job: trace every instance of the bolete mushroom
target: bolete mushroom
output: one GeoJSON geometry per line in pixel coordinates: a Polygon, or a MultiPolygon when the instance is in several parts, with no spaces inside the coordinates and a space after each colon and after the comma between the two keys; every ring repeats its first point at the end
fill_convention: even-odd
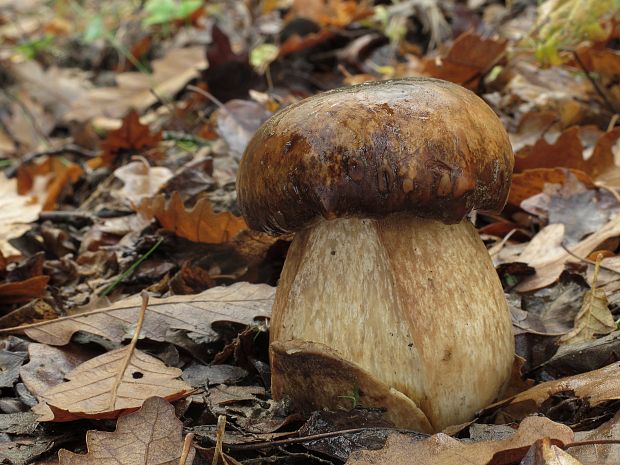
{"type": "Polygon", "coordinates": [[[248,145],[239,168],[237,189],[240,208],[250,227],[271,233],[297,232],[291,244],[276,294],[271,323],[272,392],[274,399],[288,397],[296,407],[305,410],[365,403],[386,408],[388,417],[399,426],[434,432],[465,421],[499,395],[510,374],[514,351],[511,322],[503,290],[488,254],[473,225],[464,217],[474,209],[496,211],[503,207],[509,190],[514,160],[507,134],[493,111],[473,93],[457,85],[435,79],[417,78],[367,83],[315,95],[280,111],[260,127],[248,145]]]}

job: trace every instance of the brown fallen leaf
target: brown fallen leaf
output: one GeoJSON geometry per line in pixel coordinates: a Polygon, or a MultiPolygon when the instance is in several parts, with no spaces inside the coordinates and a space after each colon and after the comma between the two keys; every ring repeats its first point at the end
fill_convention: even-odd
{"type": "Polygon", "coordinates": [[[174,191],[168,203],[163,194],[143,201],[138,208],[138,212],[148,219],[156,218],[163,228],[174,232],[176,235],[195,242],[201,242],[213,244],[217,244],[229,241],[239,233],[247,229],[245,221],[229,212],[214,213],[208,197],[201,197],[192,208],[186,209],[180,195],[174,191]]]}
{"type": "MultiPolygon", "coordinates": [[[[205,342],[213,341],[218,337],[212,326],[213,322],[230,321],[245,325],[252,324],[256,318],[269,318],[276,288],[262,284],[257,285],[241,282],[227,287],[216,287],[195,295],[175,296],[161,299],[151,298],[149,304],[149,317],[145,322],[143,329],[144,337],[157,341],[164,341],[169,331],[178,330],[188,331],[194,340],[205,342]]],[[[137,321],[141,300],[138,295],[120,301],[108,307],[49,321],[0,330],[0,334],[22,332],[36,341],[51,345],[66,345],[76,331],[83,331],[101,336],[119,343],[137,321]]]]}
{"type": "Polygon", "coordinates": [[[553,444],[549,438],[545,437],[536,441],[531,447],[519,465],[582,465],[580,461],[573,457],[567,452],[553,444]]]}
{"type": "Polygon", "coordinates": [[[529,417],[523,420],[515,434],[508,439],[473,443],[463,443],[442,433],[437,434],[427,439],[420,441],[403,434],[393,434],[389,436],[383,449],[375,451],[366,451],[354,452],[347,461],[346,465],[374,465],[378,464],[407,465],[414,463],[418,465],[487,465],[497,452],[517,449],[523,457],[532,443],[544,437],[550,437],[555,443],[564,444],[573,441],[573,433],[567,426],[556,423],[544,417],[529,417]]]}
{"type": "Polygon", "coordinates": [[[469,31],[460,35],[454,42],[446,56],[440,59],[434,58],[424,58],[423,63],[423,73],[429,76],[454,82],[462,85],[471,89],[477,87],[481,75],[489,71],[502,55],[507,45],[507,40],[497,40],[490,38],[486,39],[481,37],[473,31],[469,31]]]}
{"type": "Polygon", "coordinates": [[[146,399],[153,396],[162,397],[169,400],[175,400],[186,396],[193,389],[190,385],[176,378],[181,377],[182,369],[168,367],[160,360],[136,349],[136,345],[145,319],[149,295],[143,292],[141,296],[142,302],[139,317],[132,340],[129,345],[93,358],[80,365],[65,375],[66,381],[47,390],[37,397],[40,403],[31,409],[39,415],[39,421],[53,421],[60,422],[86,418],[95,419],[107,419],[116,418],[125,412],[138,409],[146,399]]]}
{"type": "Polygon", "coordinates": [[[104,354],[89,360],[65,375],[67,381],[44,392],[38,399],[43,403],[34,407],[33,411],[40,415],[39,421],[51,421],[60,422],[86,418],[95,419],[107,419],[116,418],[125,412],[138,409],[148,397],[156,396],[171,400],[176,400],[185,396],[192,390],[191,386],[176,378],[181,377],[182,369],[168,367],[158,359],[136,349],[131,345],[104,354]]]}
{"type": "Polygon", "coordinates": [[[101,144],[103,152],[102,158],[104,163],[109,164],[113,163],[118,154],[124,151],[140,151],[147,148],[156,147],[161,140],[162,135],[161,131],[155,132],[151,132],[148,125],[142,124],[136,111],[132,109],[124,117],[120,128],[109,132],[106,138],[101,144]]]}
{"type": "Polygon", "coordinates": [[[594,407],[606,401],[620,399],[620,363],[616,362],[600,369],[585,373],[539,384],[514,396],[510,397],[485,408],[483,414],[499,410],[508,414],[512,420],[517,420],[538,412],[539,407],[550,397],[559,393],[570,391],[578,398],[587,400],[590,407],[594,407]]]}
{"type": "MultiPolygon", "coordinates": [[[[115,432],[88,431],[86,438],[88,454],[76,454],[65,449],[61,449],[58,454],[60,465],[98,465],[109,464],[138,465],[177,465],[183,451],[182,422],[176,418],[173,406],[163,399],[158,397],[152,397],[147,399],[139,410],[119,418],[115,432]]],[[[189,465],[193,462],[196,450],[192,447],[185,463],[189,465]]]]}
{"type": "Polygon", "coordinates": [[[80,347],[70,346],[59,348],[37,343],[30,343],[28,347],[28,352],[29,362],[21,367],[20,372],[20,377],[28,389],[33,395],[38,396],[57,385],[63,382],[64,376],[80,365],[96,355],[96,354],[80,347]]]}
{"type": "Polygon", "coordinates": [[[96,117],[121,118],[132,108],[141,113],[160,99],[166,101],[171,98],[182,89],[185,84],[199,75],[199,71],[207,66],[204,47],[197,46],[180,49],[172,49],[162,58],[152,62],[153,74],[149,75],[138,72],[121,73],[116,75],[117,87],[103,87],[92,89],[81,99],[75,102],[70,111],[63,116],[65,120],[83,122],[96,117]]]}
{"type": "Polygon", "coordinates": [[[608,302],[605,291],[598,288],[598,277],[602,255],[597,260],[591,289],[585,293],[582,307],[575,319],[575,326],[573,330],[560,338],[560,344],[569,344],[582,342],[592,340],[598,336],[608,334],[616,330],[617,328],[614,318],[608,307],[608,302]]]}
{"type": "Polygon", "coordinates": [[[519,292],[528,292],[548,286],[557,280],[564,269],[566,263],[579,261],[576,257],[586,257],[601,244],[607,240],[620,235],[620,215],[616,215],[599,230],[574,245],[569,247],[570,253],[561,246],[564,236],[564,224],[551,224],[542,229],[530,242],[519,257],[519,261],[525,262],[536,269],[536,274],[525,278],[515,289],[519,292]]]}
{"type": "Polygon", "coordinates": [[[49,276],[42,275],[29,278],[22,281],[4,283],[0,284],[0,301],[3,304],[25,303],[40,297],[45,293],[48,281],[49,281],[49,276]]]}
{"type": "Polygon", "coordinates": [[[585,173],[579,170],[562,168],[536,168],[534,169],[528,169],[513,175],[511,188],[509,192],[508,203],[515,206],[520,206],[522,202],[528,198],[540,193],[544,190],[545,184],[549,183],[558,184],[563,184],[567,181],[568,173],[572,173],[576,178],[588,188],[594,188],[595,186],[591,178],[585,173]]]}
{"type": "Polygon", "coordinates": [[[591,126],[573,126],[563,131],[555,142],[549,143],[543,136],[532,146],[527,146],[517,152],[515,159],[515,172],[521,172],[525,170],[539,168],[551,168],[562,167],[580,171],[585,173],[593,179],[600,179],[611,183],[617,179],[619,169],[615,164],[613,146],[620,136],[620,128],[616,128],[603,134],[598,128],[591,126]],[[583,155],[590,151],[587,160],[583,155]]]}

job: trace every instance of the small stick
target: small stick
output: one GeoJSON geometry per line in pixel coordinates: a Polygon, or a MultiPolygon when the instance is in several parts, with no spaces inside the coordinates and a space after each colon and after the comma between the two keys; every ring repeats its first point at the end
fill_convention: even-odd
{"type": "Polygon", "coordinates": [[[184,441],[183,448],[181,456],[179,460],[179,465],[185,465],[191,449],[194,436],[194,433],[190,433],[185,436],[184,441]]]}
{"type": "Polygon", "coordinates": [[[595,90],[605,103],[607,107],[614,115],[620,112],[615,108],[613,104],[609,99],[606,94],[597,81],[593,78],[591,74],[579,56],[576,50],[570,50],[572,53],[575,60],[593,86],[595,90]]]}
{"type": "MultiPolygon", "coordinates": [[[[597,262],[579,256],[575,254],[571,251],[562,243],[560,245],[564,250],[566,252],[573,257],[580,261],[593,265],[597,266],[597,262]]],[[[604,265],[600,264],[600,268],[611,272],[620,274],[618,270],[613,269],[604,265]]]]}

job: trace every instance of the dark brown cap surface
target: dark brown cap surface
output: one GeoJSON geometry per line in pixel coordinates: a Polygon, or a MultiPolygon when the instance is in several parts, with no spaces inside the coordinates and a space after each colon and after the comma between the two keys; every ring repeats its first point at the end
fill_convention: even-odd
{"type": "Polygon", "coordinates": [[[397,212],[408,212],[449,223],[458,222],[473,209],[496,211],[503,207],[509,190],[514,160],[511,146],[503,126],[493,111],[475,94],[458,85],[434,79],[414,78],[398,80],[372,82],[319,94],[285,108],[262,125],[248,145],[239,168],[237,186],[239,207],[251,228],[275,233],[299,230],[322,218],[351,217],[380,217],[397,212]]]}

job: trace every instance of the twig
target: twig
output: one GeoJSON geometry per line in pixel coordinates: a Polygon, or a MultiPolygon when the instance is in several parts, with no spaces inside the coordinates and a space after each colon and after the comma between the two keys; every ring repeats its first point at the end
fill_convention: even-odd
{"type": "Polygon", "coordinates": [[[226,415],[219,415],[217,424],[216,443],[213,457],[212,461],[212,465],[217,465],[219,457],[221,457],[224,464],[229,465],[223,453],[223,439],[225,431],[226,421],[226,415]]]}
{"type": "MultiPolygon", "coordinates": [[[[579,256],[575,254],[571,251],[562,243],[560,243],[560,245],[564,250],[567,253],[576,259],[585,263],[591,264],[596,266],[597,264],[595,261],[585,258],[579,256]]],[[[600,267],[601,268],[614,273],[620,274],[620,271],[614,269],[601,264],[600,267]]]]}
{"type": "MultiPolygon", "coordinates": [[[[20,165],[27,164],[43,156],[50,155],[48,156],[61,155],[67,153],[79,156],[85,158],[92,158],[96,156],[95,153],[82,148],[74,144],[68,144],[61,147],[32,152],[25,155],[20,161],[20,165]]],[[[15,176],[17,172],[17,166],[15,166],[6,171],[7,177],[11,178],[15,176]]]]}
{"type": "Polygon", "coordinates": [[[224,104],[214,96],[210,93],[196,86],[189,84],[191,85],[187,85],[187,90],[197,93],[202,96],[206,98],[213,103],[219,108],[224,110],[227,111],[227,110],[224,104]]]}
{"type": "Polygon", "coordinates": [[[591,445],[604,445],[609,444],[611,445],[620,444],[620,439],[600,439],[598,440],[592,440],[575,442],[564,445],[563,449],[566,449],[576,447],[591,445]]]}
{"type": "Polygon", "coordinates": [[[55,223],[88,224],[92,224],[96,219],[95,215],[88,212],[78,211],[48,211],[39,213],[39,221],[50,221],[55,223]]]}
{"type": "Polygon", "coordinates": [[[181,456],[179,460],[179,465],[186,465],[187,459],[191,450],[193,438],[194,438],[194,433],[190,433],[185,436],[184,441],[183,448],[181,456]]]}
{"type": "Polygon", "coordinates": [[[144,321],[149,297],[146,291],[141,292],[142,302],[140,312],[134,333],[134,334],[130,343],[127,347],[127,353],[124,358],[122,365],[117,374],[110,393],[110,400],[109,409],[113,410],[116,403],[117,392],[134,353],[144,321]]]}
{"type": "Polygon", "coordinates": [[[131,275],[140,265],[143,261],[147,259],[159,246],[163,242],[164,238],[162,237],[139,259],[134,263],[124,272],[116,278],[112,284],[111,284],[100,293],[99,296],[103,297],[107,295],[120,283],[127,277],[131,275]]]}
{"type": "Polygon", "coordinates": [[[620,113],[615,107],[597,81],[593,77],[590,72],[585,66],[585,65],[579,56],[576,50],[570,50],[575,60],[593,86],[595,90],[605,103],[607,107],[611,112],[613,114],[620,113]]]}
{"type": "Polygon", "coordinates": [[[351,434],[367,431],[381,431],[381,430],[397,432],[405,434],[413,434],[422,439],[429,437],[429,435],[410,430],[402,429],[391,427],[366,427],[364,428],[356,428],[329,432],[321,433],[299,437],[290,438],[271,441],[254,442],[250,442],[243,444],[223,444],[227,449],[236,450],[254,450],[280,446],[285,445],[303,443],[323,439],[335,437],[342,435],[351,434]]]}

